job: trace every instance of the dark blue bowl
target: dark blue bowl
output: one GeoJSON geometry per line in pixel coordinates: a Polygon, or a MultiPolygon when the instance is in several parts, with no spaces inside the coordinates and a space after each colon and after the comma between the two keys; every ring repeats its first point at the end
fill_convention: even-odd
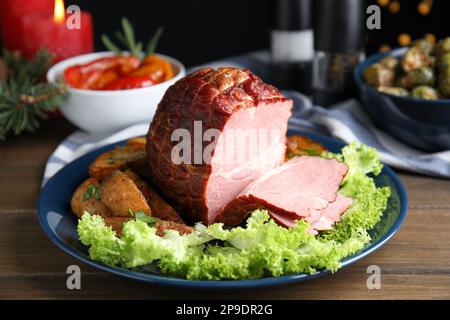
{"type": "MultiPolygon", "coordinates": [[[[207,281],[196,281],[166,276],[160,273],[154,264],[147,266],[130,269],[109,266],[89,259],[87,247],[80,242],[76,231],[77,221],[70,208],[70,199],[75,188],[88,177],[88,168],[98,155],[113,148],[122,142],[106,146],[90,152],[65,166],[47,182],[39,197],[38,210],[39,220],[46,235],[61,249],[86,264],[107,272],[120,276],[150,283],[170,286],[213,289],[243,289],[251,287],[260,287],[285,284],[311,279],[330,274],[330,270],[320,270],[313,274],[295,274],[278,277],[269,277],[251,280],[207,281]]],[[[353,255],[346,258],[342,261],[343,268],[365,257],[381,247],[398,231],[406,216],[408,204],[407,194],[399,178],[389,167],[385,166],[379,176],[375,177],[375,181],[378,186],[389,186],[393,192],[381,220],[370,232],[372,239],[363,249],[353,255]]],[[[311,134],[306,134],[313,139],[321,143],[333,152],[339,152],[344,144],[332,138],[311,134]]],[[[292,130],[289,134],[305,134],[307,133],[292,130]]]]}
{"type": "Polygon", "coordinates": [[[357,66],[354,71],[354,78],[359,89],[362,102],[365,109],[378,126],[399,140],[414,147],[429,151],[434,151],[446,149],[450,149],[450,99],[431,100],[427,100],[409,97],[399,97],[379,92],[377,89],[366,83],[362,76],[364,69],[377,62],[386,56],[390,55],[398,58],[402,56],[407,49],[405,48],[399,48],[385,53],[381,53],[371,56],[357,66]]]}

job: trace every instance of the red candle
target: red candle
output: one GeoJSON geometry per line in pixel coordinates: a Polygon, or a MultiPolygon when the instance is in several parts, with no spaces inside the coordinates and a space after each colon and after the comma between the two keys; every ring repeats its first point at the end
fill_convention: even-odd
{"type": "Polygon", "coordinates": [[[21,20],[21,27],[24,32],[23,44],[22,51],[25,56],[32,57],[40,48],[44,48],[55,55],[55,62],[74,56],[91,52],[93,51],[93,35],[92,16],[86,12],[80,12],[79,17],[74,20],[74,16],[66,16],[62,0],[56,0],[54,14],[42,13],[37,13],[24,16],[21,20]],[[80,25],[75,25],[73,21],[78,21],[80,25]]]}
{"type": "Polygon", "coordinates": [[[23,31],[22,31],[20,23],[21,18],[31,13],[44,12],[50,14],[53,12],[54,4],[54,0],[0,0],[0,13],[1,11],[0,28],[2,33],[3,45],[10,50],[22,50],[23,31]]]}

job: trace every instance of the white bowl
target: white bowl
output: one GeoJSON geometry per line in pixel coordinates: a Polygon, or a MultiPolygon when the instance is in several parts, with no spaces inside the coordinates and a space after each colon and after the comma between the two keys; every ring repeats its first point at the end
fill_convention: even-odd
{"type": "MultiPolygon", "coordinates": [[[[137,123],[145,122],[150,123],[154,115],[158,104],[162,98],[166,90],[179,79],[185,76],[185,68],[182,63],[175,59],[164,55],[158,54],[161,57],[170,62],[173,67],[175,75],[173,79],[148,87],[136,89],[109,91],[103,91],[68,88],[69,95],[60,109],[63,115],[72,123],[78,127],[86,131],[96,133],[102,132],[103,133],[115,131],[137,123]]],[[[78,64],[83,64],[96,59],[114,55],[112,52],[101,52],[77,56],[61,61],[50,68],[47,74],[47,82],[55,82],[60,80],[66,68],[78,64]]]]}

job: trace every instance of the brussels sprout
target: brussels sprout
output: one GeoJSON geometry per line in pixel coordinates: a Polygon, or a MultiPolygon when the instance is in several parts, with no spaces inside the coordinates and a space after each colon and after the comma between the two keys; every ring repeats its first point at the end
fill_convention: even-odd
{"type": "Polygon", "coordinates": [[[442,72],[439,76],[438,83],[440,92],[444,95],[446,96],[450,96],[450,69],[448,68],[442,72]]]}
{"type": "Polygon", "coordinates": [[[392,70],[395,70],[399,64],[399,60],[396,58],[392,56],[388,56],[379,61],[379,63],[388,68],[392,70]]]}
{"type": "Polygon", "coordinates": [[[417,98],[425,99],[430,100],[434,100],[439,99],[439,94],[437,90],[429,86],[428,86],[422,85],[424,86],[419,86],[415,88],[411,91],[411,96],[417,98]]]}
{"type": "Polygon", "coordinates": [[[401,62],[402,69],[406,72],[422,67],[428,66],[432,64],[432,60],[430,56],[425,52],[421,49],[417,47],[413,47],[409,49],[408,50],[404,55],[401,62]]]}
{"type": "Polygon", "coordinates": [[[402,76],[399,81],[399,85],[407,89],[410,89],[417,86],[424,85],[433,85],[435,80],[434,72],[432,68],[426,67],[420,67],[422,68],[415,69],[402,76]]]}
{"type": "Polygon", "coordinates": [[[401,87],[380,87],[377,89],[381,92],[392,95],[399,96],[408,96],[409,94],[408,90],[405,89],[401,87]]]}
{"type": "Polygon", "coordinates": [[[440,56],[437,60],[437,66],[438,70],[443,71],[450,68],[450,52],[449,52],[440,56]]]}
{"type": "Polygon", "coordinates": [[[432,40],[428,38],[423,38],[415,41],[411,44],[411,47],[417,47],[421,49],[424,52],[428,54],[429,54],[434,51],[435,46],[435,42],[432,40]]]}
{"type": "Polygon", "coordinates": [[[363,76],[367,83],[371,84],[371,85],[376,87],[385,86],[390,86],[393,84],[395,77],[394,71],[379,63],[375,63],[364,70],[363,76]]]}
{"type": "Polygon", "coordinates": [[[441,56],[445,54],[450,52],[450,36],[439,41],[436,47],[435,52],[436,56],[440,57],[441,56]]]}

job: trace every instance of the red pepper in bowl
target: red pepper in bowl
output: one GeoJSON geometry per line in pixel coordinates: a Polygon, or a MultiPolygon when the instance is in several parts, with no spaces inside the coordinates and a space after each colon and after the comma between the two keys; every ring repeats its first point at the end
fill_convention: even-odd
{"type": "Polygon", "coordinates": [[[113,81],[104,87],[103,90],[121,90],[141,88],[151,86],[155,84],[155,83],[150,77],[146,76],[128,76],[120,78],[119,78],[113,81]]]}
{"type": "Polygon", "coordinates": [[[163,82],[173,78],[174,74],[171,64],[167,61],[155,55],[150,55],[143,60],[139,68],[132,72],[132,75],[139,76],[148,76],[157,83],[163,82]]]}
{"type": "Polygon", "coordinates": [[[111,57],[107,57],[98,59],[86,64],[68,67],[64,72],[64,79],[67,84],[74,88],[100,90],[109,83],[124,75],[126,75],[138,68],[140,64],[140,60],[136,57],[132,56],[115,56],[111,57]]]}

